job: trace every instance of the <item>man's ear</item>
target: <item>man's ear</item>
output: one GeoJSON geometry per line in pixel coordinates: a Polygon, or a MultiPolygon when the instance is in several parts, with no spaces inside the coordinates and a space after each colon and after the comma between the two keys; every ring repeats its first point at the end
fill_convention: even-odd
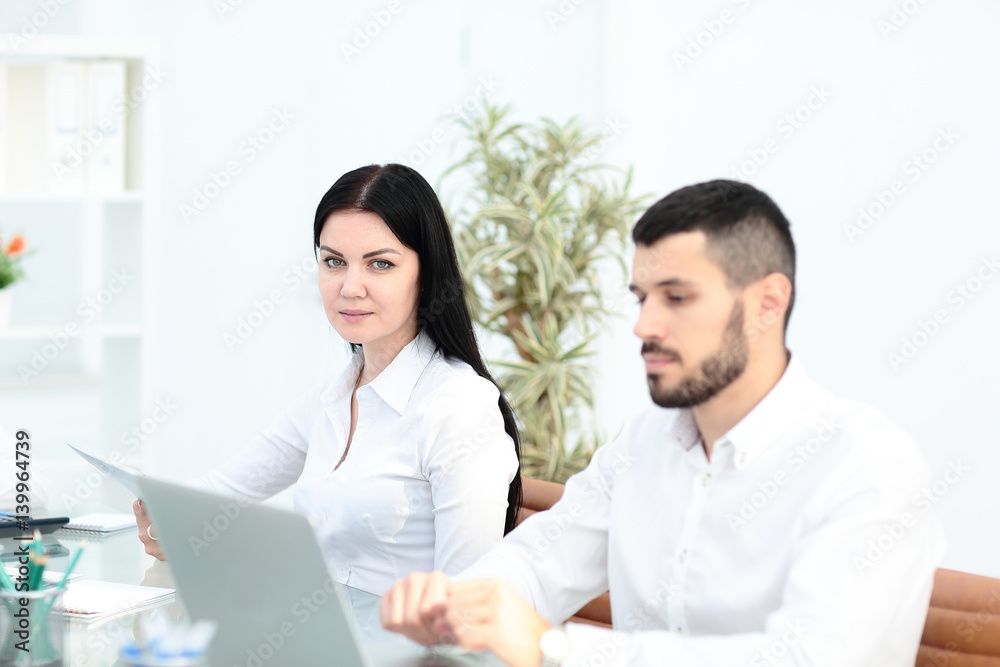
{"type": "Polygon", "coordinates": [[[790,280],[783,274],[775,272],[761,278],[752,285],[749,291],[749,299],[746,326],[746,334],[752,340],[777,326],[783,329],[785,314],[788,308],[792,292],[792,286],[790,280]]]}

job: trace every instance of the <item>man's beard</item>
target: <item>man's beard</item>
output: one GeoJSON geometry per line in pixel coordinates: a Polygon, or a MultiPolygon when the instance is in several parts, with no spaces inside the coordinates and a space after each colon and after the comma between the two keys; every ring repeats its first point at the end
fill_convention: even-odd
{"type": "MultiPolygon", "coordinates": [[[[743,332],[744,322],[744,310],[741,302],[737,301],[734,305],[726,328],[723,335],[723,346],[700,364],[699,368],[695,375],[684,377],[678,385],[671,389],[659,389],[657,383],[658,375],[647,375],[651,398],[658,406],[666,408],[687,408],[699,405],[711,399],[742,375],[748,362],[748,349],[746,337],[743,332]]],[[[642,351],[666,352],[654,344],[644,343],[642,351]]],[[[679,360],[677,353],[670,355],[679,360]]]]}

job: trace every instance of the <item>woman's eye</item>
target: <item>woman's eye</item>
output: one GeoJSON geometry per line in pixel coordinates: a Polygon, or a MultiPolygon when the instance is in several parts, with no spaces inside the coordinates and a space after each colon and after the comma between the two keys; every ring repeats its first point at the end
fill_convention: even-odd
{"type": "Polygon", "coordinates": [[[329,268],[335,268],[343,265],[343,260],[335,257],[329,257],[323,260],[329,268]]]}
{"type": "Polygon", "coordinates": [[[392,263],[386,260],[376,260],[371,263],[373,267],[378,270],[386,270],[393,267],[392,263]]]}
{"type": "Polygon", "coordinates": [[[668,300],[674,303],[678,303],[686,301],[688,297],[679,295],[668,295],[668,300]]]}

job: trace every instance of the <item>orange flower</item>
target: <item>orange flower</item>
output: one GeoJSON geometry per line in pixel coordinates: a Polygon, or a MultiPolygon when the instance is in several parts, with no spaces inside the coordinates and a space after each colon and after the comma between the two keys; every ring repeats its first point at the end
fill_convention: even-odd
{"type": "Polygon", "coordinates": [[[16,256],[23,252],[25,245],[25,241],[22,235],[15,235],[9,243],[6,249],[6,253],[10,256],[16,256]]]}

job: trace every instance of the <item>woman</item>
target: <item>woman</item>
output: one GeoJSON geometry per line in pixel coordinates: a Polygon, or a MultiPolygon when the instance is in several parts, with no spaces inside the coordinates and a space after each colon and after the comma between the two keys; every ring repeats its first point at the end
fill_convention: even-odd
{"type": "MultiPolygon", "coordinates": [[[[430,185],[412,168],[393,164],[366,166],[343,175],[320,200],[314,223],[314,245],[319,257],[319,287],[327,318],[354,351],[353,360],[339,378],[307,393],[242,452],[196,483],[221,494],[266,498],[294,483],[294,507],[314,520],[318,537],[336,581],[379,594],[412,571],[439,570],[454,574],[471,564],[513,528],[521,497],[519,442],[512,411],[484,364],[476,342],[450,230],[440,204],[430,185]]],[[[140,500],[134,508],[147,553],[163,558],[140,500]]]]}

